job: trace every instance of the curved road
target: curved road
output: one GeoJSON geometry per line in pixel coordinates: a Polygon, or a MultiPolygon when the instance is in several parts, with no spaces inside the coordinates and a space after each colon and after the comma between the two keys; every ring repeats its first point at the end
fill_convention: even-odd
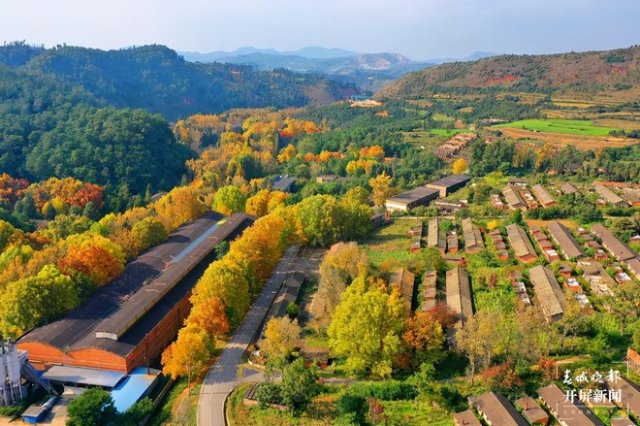
{"type": "Polygon", "coordinates": [[[257,380],[261,377],[259,373],[255,373],[242,377],[238,377],[238,368],[243,362],[243,355],[256,336],[276,295],[290,270],[290,265],[298,253],[299,248],[295,245],[287,250],[276,267],[274,272],[264,287],[262,292],[251,307],[240,327],[236,330],[224,349],[221,356],[209,371],[203,382],[200,392],[197,413],[197,426],[226,426],[224,411],[225,399],[240,382],[257,380]]]}

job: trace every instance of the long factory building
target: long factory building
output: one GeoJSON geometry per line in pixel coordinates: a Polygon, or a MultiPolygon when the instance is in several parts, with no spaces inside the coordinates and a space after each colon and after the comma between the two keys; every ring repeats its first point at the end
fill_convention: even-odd
{"type": "Polygon", "coordinates": [[[106,370],[127,374],[138,367],[147,367],[157,359],[168,344],[174,340],[190,309],[189,297],[193,288],[211,261],[216,259],[215,246],[221,242],[233,240],[254,222],[254,218],[246,214],[235,214],[225,219],[222,215],[210,211],[200,218],[182,226],[172,233],[167,241],[147,251],[127,264],[122,274],[96,291],[77,308],[58,321],[29,331],[17,343],[18,348],[27,351],[30,363],[36,368],[45,370],[52,366],[106,370]]]}

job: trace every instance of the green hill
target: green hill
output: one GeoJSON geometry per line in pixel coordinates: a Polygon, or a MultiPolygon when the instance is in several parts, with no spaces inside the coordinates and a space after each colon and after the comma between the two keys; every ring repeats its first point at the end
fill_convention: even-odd
{"type": "Polygon", "coordinates": [[[97,98],[117,107],[143,108],[161,114],[170,120],[198,113],[213,113],[236,107],[292,107],[318,103],[327,103],[350,96],[357,91],[352,85],[340,83],[312,74],[301,74],[279,69],[268,71],[259,71],[247,66],[214,63],[210,64],[199,64],[187,62],[174,51],[164,46],[155,45],[107,51],[77,47],[62,46],[50,49],[35,48],[22,44],[11,44],[0,48],[0,62],[35,76],[49,76],[73,86],[81,86],[97,98]]]}
{"type": "Polygon", "coordinates": [[[465,94],[498,92],[502,91],[540,93],[559,95],[574,95],[589,96],[604,95],[614,101],[628,101],[640,99],[640,47],[636,46],[630,48],[596,52],[570,53],[547,55],[506,55],[487,58],[472,62],[449,63],[412,73],[398,80],[379,92],[377,97],[386,98],[419,99],[439,93],[450,93],[465,94]]]}

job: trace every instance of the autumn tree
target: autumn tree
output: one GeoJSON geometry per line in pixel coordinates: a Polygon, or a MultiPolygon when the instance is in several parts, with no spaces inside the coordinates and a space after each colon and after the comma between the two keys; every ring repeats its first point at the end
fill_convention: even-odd
{"type": "Polygon", "coordinates": [[[412,352],[414,363],[416,365],[427,363],[433,364],[441,360],[445,353],[444,348],[445,336],[442,327],[439,322],[434,319],[433,315],[427,312],[418,312],[414,315],[406,320],[405,330],[402,336],[403,341],[406,347],[412,352]]]}
{"type": "Polygon", "coordinates": [[[235,186],[228,185],[221,188],[216,192],[212,208],[226,215],[230,215],[234,213],[244,211],[246,200],[245,196],[241,193],[240,189],[235,186]]]}
{"type": "Polygon", "coordinates": [[[287,317],[281,317],[277,318],[272,318],[267,324],[265,328],[264,337],[259,344],[260,349],[270,361],[278,365],[282,364],[288,355],[298,346],[301,333],[301,328],[298,324],[297,320],[293,320],[287,317]]]}
{"type": "Polygon", "coordinates": [[[207,366],[213,350],[212,340],[210,335],[203,329],[194,324],[190,324],[180,330],[178,334],[177,340],[167,347],[162,355],[161,362],[163,366],[163,375],[171,376],[174,380],[180,376],[189,376],[196,375],[202,372],[207,366]]]}
{"type": "Polygon", "coordinates": [[[368,373],[380,377],[388,377],[392,371],[393,357],[401,351],[401,335],[404,319],[404,307],[399,294],[396,290],[389,291],[384,283],[369,278],[363,272],[343,293],[340,302],[335,311],[330,325],[328,329],[329,344],[334,355],[346,357],[345,369],[350,373],[358,375],[368,373]]]}
{"type": "Polygon", "coordinates": [[[137,244],[137,250],[140,252],[148,248],[159,244],[167,240],[168,236],[167,230],[161,222],[152,217],[146,217],[133,225],[131,232],[137,244]]]}
{"type": "Polygon", "coordinates": [[[188,186],[186,187],[179,187],[174,189],[153,203],[153,208],[157,214],[157,218],[165,227],[168,231],[172,231],[179,226],[185,223],[196,219],[203,215],[206,209],[204,205],[200,201],[196,190],[188,186]]]}
{"type": "Polygon", "coordinates": [[[0,219],[0,253],[3,251],[10,241],[11,237],[16,233],[16,229],[9,223],[5,221],[0,219]]]}
{"type": "Polygon", "coordinates": [[[472,384],[477,370],[486,368],[490,365],[495,347],[494,344],[496,339],[495,332],[495,327],[499,320],[498,313],[491,311],[480,311],[465,320],[463,326],[457,329],[455,335],[456,348],[466,355],[469,361],[469,367],[472,384]]]}
{"type": "Polygon", "coordinates": [[[458,158],[453,162],[452,166],[452,170],[454,174],[461,174],[468,169],[469,166],[467,160],[463,158],[458,158]]]}
{"type": "Polygon", "coordinates": [[[54,265],[47,265],[35,276],[8,283],[0,294],[0,333],[6,338],[15,338],[39,324],[53,320],[58,316],[74,308],[80,303],[78,287],[69,276],[62,274],[54,265]]]}
{"type": "Polygon", "coordinates": [[[66,241],[66,254],[58,261],[58,265],[63,272],[70,275],[73,271],[81,273],[89,277],[95,284],[99,286],[103,285],[111,280],[121,273],[124,268],[125,260],[125,255],[119,245],[104,237],[93,234],[85,234],[70,236],[66,241]]]}
{"type": "Polygon", "coordinates": [[[191,300],[195,310],[198,311],[198,305],[205,303],[210,303],[211,298],[215,297],[220,299],[224,305],[226,314],[231,324],[238,325],[249,306],[249,284],[244,272],[237,264],[227,257],[210,264],[194,288],[191,300]]]}
{"type": "Polygon", "coordinates": [[[203,299],[193,306],[186,322],[187,326],[191,324],[205,330],[210,336],[219,337],[224,335],[230,330],[230,325],[225,310],[225,306],[222,300],[218,297],[212,297],[208,299],[203,299]]]}
{"type": "Polygon", "coordinates": [[[281,191],[271,191],[266,189],[262,189],[252,196],[247,199],[245,210],[248,213],[259,217],[263,216],[281,206],[284,205],[284,201],[287,197],[289,195],[281,191]]]}
{"type": "Polygon", "coordinates": [[[382,174],[370,179],[368,184],[372,187],[374,204],[377,207],[384,207],[386,199],[390,196],[390,186],[392,178],[384,173],[382,174]]]}
{"type": "Polygon", "coordinates": [[[359,274],[367,271],[368,265],[368,259],[363,249],[359,247],[357,243],[353,242],[348,243],[340,242],[333,245],[327,252],[319,268],[319,282],[318,289],[314,297],[310,308],[315,320],[321,325],[325,326],[329,324],[332,315],[340,301],[340,297],[348,283],[352,282],[359,274]]]}

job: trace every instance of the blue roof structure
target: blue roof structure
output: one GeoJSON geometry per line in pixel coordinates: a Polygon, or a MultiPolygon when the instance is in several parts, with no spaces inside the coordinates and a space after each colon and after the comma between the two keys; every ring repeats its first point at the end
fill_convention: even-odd
{"type": "Polygon", "coordinates": [[[115,407],[119,413],[123,413],[138,401],[150,392],[154,385],[161,371],[154,369],[149,369],[142,367],[137,367],[130,374],[117,384],[111,392],[115,407]]]}

